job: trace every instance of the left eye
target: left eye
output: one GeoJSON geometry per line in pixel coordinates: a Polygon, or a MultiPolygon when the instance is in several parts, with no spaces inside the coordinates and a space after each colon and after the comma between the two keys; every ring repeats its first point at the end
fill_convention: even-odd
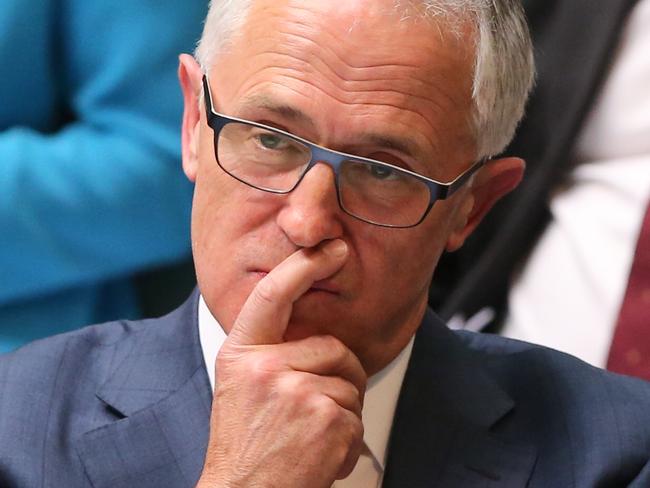
{"type": "Polygon", "coordinates": [[[258,141],[264,148],[269,149],[274,149],[274,150],[286,148],[288,143],[284,138],[275,134],[269,133],[262,133],[257,136],[258,141]]]}
{"type": "Polygon", "coordinates": [[[396,172],[389,168],[381,166],[373,165],[370,168],[370,173],[374,178],[384,180],[396,176],[396,172]]]}

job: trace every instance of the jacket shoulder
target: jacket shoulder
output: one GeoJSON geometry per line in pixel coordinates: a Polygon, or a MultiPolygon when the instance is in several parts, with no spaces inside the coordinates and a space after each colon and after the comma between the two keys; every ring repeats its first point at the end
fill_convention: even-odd
{"type": "Polygon", "coordinates": [[[88,327],[36,341],[0,357],[0,438],[8,427],[3,419],[13,418],[13,425],[25,425],[43,428],[43,424],[53,410],[79,413],[77,402],[80,398],[94,399],[94,393],[107,379],[116,365],[135,349],[139,337],[150,321],[131,322],[118,321],[88,327]]]}
{"type": "Polygon", "coordinates": [[[96,397],[97,388],[109,377],[111,369],[133,347],[128,345],[138,342],[132,340],[147,324],[143,322],[113,322],[90,327],[40,340],[0,357],[0,486],[39,486],[43,476],[68,480],[62,486],[80,486],[78,480],[83,478],[83,470],[72,446],[75,439],[84,432],[104,422],[107,414],[96,397]],[[34,461],[41,463],[39,469],[34,466],[34,461]],[[67,466],[63,471],[59,466],[67,466]]]}
{"type": "Polygon", "coordinates": [[[544,347],[493,335],[467,332],[455,333],[473,353],[481,367],[514,401],[514,411],[497,427],[505,438],[526,437],[539,448],[535,479],[541,480],[539,486],[552,486],[546,476],[559,465],[569,466],[574,486],[601,486],[602,482],[610,486],[648,486],[650,479],[650,383],[640,379],[615,374],[590,365],[570,355],[544,347]]]}
{"type": "Polygon", "coordinates": [[[7,381],[12,377],[17,376],[29,382],[30,378],[45,377],[50,377],[58,371],[58,366],[65,356],[73,355],[80,359],[87,358],[97,351],[114,346],[135,334],[145,326],[146,321],[133,322],[125,321],[117,321],[89,326],[84,328],[38,340],[28,344],[14,351],[0,356],[0,380],[4,387],[8,386],[7,381]]]}
{"type": "Polygon", "coordinates": [[[116,404],[106,401],[108,394],[118,392],[120,398],[140,401],[143,408],[179,386],[173,380],[182,381],[189,376],[187,370],[195,370],[199,361],[197,349],[198,331],[190,327],[196,323],[196,293],[184,305],[164,317],[139,321],[120,321],[101,324],[34,342],[0,358],[0,486],[41,486],[45,478],[53,486],[87,486],[85,471],[77,450],[80,440],[85,434],[122,420],[125,415],[116,404]]]}
{"type": "Polygon", "coordinates": [[[571,355],[546,347],[495,335],[462,331],[454,332],[468,348],[475,353],[485,367],[492,372],[499,382],[511,387],[524,386],[523,382],[541,392],[546,388],[552,389],[556,395],[565,395],[577,402],[590,391],[595,390],[607,395],[611,401],[623,404],[633,397],[646,406],[650,406],[650,383],[640,379],[616,374],[591,365],[571,355]]]}

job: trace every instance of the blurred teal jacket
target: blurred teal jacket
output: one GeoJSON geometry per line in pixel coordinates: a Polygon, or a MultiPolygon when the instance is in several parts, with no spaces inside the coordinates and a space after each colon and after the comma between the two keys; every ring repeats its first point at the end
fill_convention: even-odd
{"type": "Polygon", "coordinates": [[[100,321],[140,315],[129,275],[189,255],[189,219],[192,187],[182,174],[180,159],[180,130],[182,99],[176,76],[177,54],[191,51],[200,34],[202,20],[207,10],[207,1],[147,0],[3,0],[0,10],[0,242],[0,353],[36,338],[100,321]]]}

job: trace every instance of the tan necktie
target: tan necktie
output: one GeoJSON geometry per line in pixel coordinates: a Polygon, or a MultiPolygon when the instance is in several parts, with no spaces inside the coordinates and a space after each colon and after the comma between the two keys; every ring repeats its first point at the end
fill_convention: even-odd
{"type": "Polygon", "coordinates": [[[350,475],[345,479],[336,481],[331,488],[378,488],[381,477],[382,471],[380,467],[376,462],[373,456],[364,443],[364,448],[354,469],[350,475]]]}

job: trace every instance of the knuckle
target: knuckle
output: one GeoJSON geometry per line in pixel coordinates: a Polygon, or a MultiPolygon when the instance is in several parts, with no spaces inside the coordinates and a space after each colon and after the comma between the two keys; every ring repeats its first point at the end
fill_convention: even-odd
{"type": "Polygon", "coordinates": [[[359,402],[360,400],[360,392],[356,385],[348,381],[343,380],[341,388],[342,393],[345,397],[350,403],[359,402]]]}
{"type": "Polygon", "coordinates": [[[359,418],[355,418],[351,423],[352,431],[352,439],[355,440],[363,440],[364,432],[364,427],[362,422],[359,418]]]}
{"type": "Polygon", "coordinates": [[[359,425],[360,422],[351,423],[341,429],[337,437],[338,442],[335,448],[339,462],[340,463],[348,461],[352,461],[351,466],[349,466],[350,472],[356,463],[356,457],[352,454],[359,454],[363,441],[363,427],[359,425]]]}
{"type": "Polygon", "coordinates": [[[253,351],[247,352],[238,351],[237,349],[233,350],[229,349],[220,351],[216,359],[215,365],[217,373],[217,378],[220,382],[234,380],[242,385],[247,384],[267,384],[271,383],[281,367],[281,361],[272,355],[253,351]]]}
{"type": "Polygon", "coordinates": [[[281,369],[282,360],[278,357],[274,355],[270,354],[258,354],[252,362],[251,369],[253,374],[258,375],[265,375],[269,373],[274,373],[280,369],[281,369]]]}
{"type": "Polygon", "coordinates": [[[338,339],[331,335],[323,335],[321,339],[323,346],[328,352],[331,356],[337,360],[343,360],[347,358],[350,353],[349,349],[338,339]]]}
{"type": "Polygon", "coordinates": [[[300,402],[306,401],[312,391],[311,384],[303,375],[294,373],[292,374],[283,375],[278,381],[277,386],[280,394],[289,397],[294,398],[300,402]]]}
{"type": "Polygon", "coordinates": [[[246,358],[245,362],[244,373],[248,380],[254,383],[268,383],[273,380],[282,368],[283,362],[280,358],[272,354],[258,353],[246,358]]]}
{"type": "Polygon", "coordinates": [[[363,439],[364,429],[361,419],[360,419],[354,415],[348,415],[341,429],[342,434],[341,436],[346,446],[354,446],[363,439]]]}
{"type": "Polygon", "coordinates": [[[340,423],[341,419],[341,409],[336,402],[328,398],[328,401],[323,404],[322,410],[323,414],[328,421],[332,424],[336,424],[340,423]]]}
{"type": "Polygon", "coordinates": [[[341,409],[335,401],[328,397],[323,395],[316,395],[311,398],[312,409],[323,422],[323,427],[328,428],[337,423],[340,422],[341,413],[341,409]]]}
{"type": "MultiPolygon", "coordinates": [[[[341,444],[331,450],[333,457],[336,461],[336,464],[341,465],[347,460],[349,451],[349,446],[341,444]]],[[[349,466],[344,468],[344,473],[345,471],[347,476],[352,470],[349,466]]]]}
{"type": "Polygon", "coordinates": [[[340,405],[356,414],[361,412],[361,401],[359,391],[355,385],[348,381],[340,378],[337,379],[336,387],[340,405]]]}
{"type": "Polygon", "coordinates": [[[280,287],[271,274],[265,276],[262,280],[258,282],[251,296],[255,306],[264,306],[276,303],[280,296],[280,287]]]}

